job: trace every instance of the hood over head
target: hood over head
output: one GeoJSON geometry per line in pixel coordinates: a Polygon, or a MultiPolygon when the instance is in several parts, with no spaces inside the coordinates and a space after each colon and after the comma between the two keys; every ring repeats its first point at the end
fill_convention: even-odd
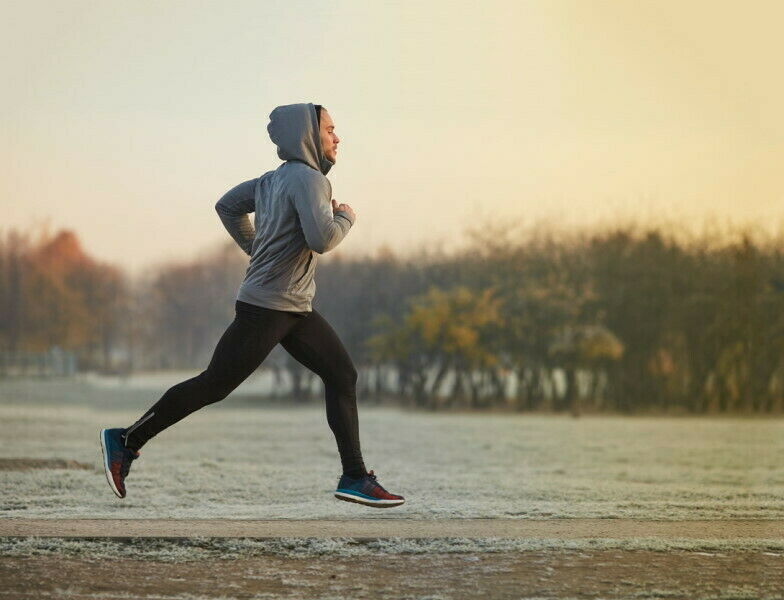
{"type": "Polygon", "coordinates": [[[278,157],[284,161],[295,160],[303,162],[326,175],[334,164],[324,156],[321,145],[319,125],[314,103],[299,103],[279,106],[269,114],[270,120],[267,129],[273,143],[276,144],[278,157]]]}

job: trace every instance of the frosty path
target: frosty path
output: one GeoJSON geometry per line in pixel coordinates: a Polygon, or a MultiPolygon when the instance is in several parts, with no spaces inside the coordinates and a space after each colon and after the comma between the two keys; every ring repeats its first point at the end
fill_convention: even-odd
{"type": "Polygon", "coordinates": [[[464,538],[551,539],[619,538],[712,539],[784,539],[784,520],[704,520],[670,521],[620,519],[441,519],[427,520],[387,517],[370,519],[312,520],[144,519],[46,519],[0,518],[0,537],[119,538],[180,538],[203,537],[226,538],[421,538],[430,539],[456,537],[464,538]]]}

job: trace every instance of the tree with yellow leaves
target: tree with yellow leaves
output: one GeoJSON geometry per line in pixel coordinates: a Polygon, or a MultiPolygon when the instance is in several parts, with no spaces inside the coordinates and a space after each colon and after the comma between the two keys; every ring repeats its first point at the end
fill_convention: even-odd
{"type": "Polygon", "coordinates": [[[469,392],[471,406],[479,406],[481,382],[476,381],[476,372],[498,365],[498,356],[488,347],[488,326],[501,324],[500,300],[494,296],[495,289],[473,290],[465,286],[457,286],[447,291],[431,286],[426,293],[410,299],[402,323],[395,323],[385,314],[374,323],[382,332],[370,338],[367,343],[374,358],[394,362],[399,369],[401,390],[410,394],[414,404],[434,408],[440,404],[439,393],[445,378],[450,370],[455,372],[455,381],[450,400],[455,401],[461,390],[469,392]]]}

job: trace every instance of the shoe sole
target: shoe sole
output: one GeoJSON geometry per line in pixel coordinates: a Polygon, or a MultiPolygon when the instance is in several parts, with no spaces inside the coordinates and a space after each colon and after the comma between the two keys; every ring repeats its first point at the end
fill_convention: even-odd
{"type": "Polygon", "coordinates": [[[392,500],[384,499],[373,501],[364,498],[349,494],[335,491],[334,496],[341,500],[362,504],[366,506],[381,508],[395,507],[404,504],[405,500],[392,500]]]}
{"type": "Polygon", "coordinates": [[[107,450],[105,439],[105,433],[109,430],[105,429],[102,429],[99,435],[103,457],[104,470],[109,484],[111,488],[117,497],[121,498],[125,497],[120,494],[119,490],[117,489],[112,476],[109,461],[109,454],[107,450]]]}

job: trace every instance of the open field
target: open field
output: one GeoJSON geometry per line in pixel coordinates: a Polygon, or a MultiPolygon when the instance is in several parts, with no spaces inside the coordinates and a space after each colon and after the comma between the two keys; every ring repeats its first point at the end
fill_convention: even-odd
{"type": "Polygon", "coordinates": [[[388,489],[407,496],[403,507],[381,511],[338,501],[331,496],[340,471],[337,451],[322,405],[291,407],[254,401],[239,391],[222,403],[197,412],[148,443],[128,480],[129,497],[121,501],[112,494],[101,471],[98,429],[129,424],[165,390],[139,386],[104,386],[75,381],[17,382],[0,383],[0,598],[154,598],[158,599],[303,598],[611,598],[680,598],[692,600],[771,600],[784,598],[784,420],[755,418],[571,417],[510,414],[435,414],[359,405],[364,459],[388,489]]]}
{"type": "Polygon", "coordinates": [[[337,450],[322,404],[298,407],[258,406],[234,396],[193,414],[150,441],[128,477],[128,497],[121,501],[112,494],[101,471],[98,432],[101,427],[130,425],[162,391],[96,387],[85,383],[52,381],[39,384],[3,383],[0,387],[0,459],[70,460],[91,467],[0,470],[0,516],[68,518],[221,518],[274,519],[390,518],[526,518],[723,519],[779,519],[784,517],[784,420],[755,418],[581,417],[511,414],[437,414],[360,406],[360,434],[365,463],[388,489],[406,496],[406,505],[378,513],[331,497],[341,470],[337,450]]]}

